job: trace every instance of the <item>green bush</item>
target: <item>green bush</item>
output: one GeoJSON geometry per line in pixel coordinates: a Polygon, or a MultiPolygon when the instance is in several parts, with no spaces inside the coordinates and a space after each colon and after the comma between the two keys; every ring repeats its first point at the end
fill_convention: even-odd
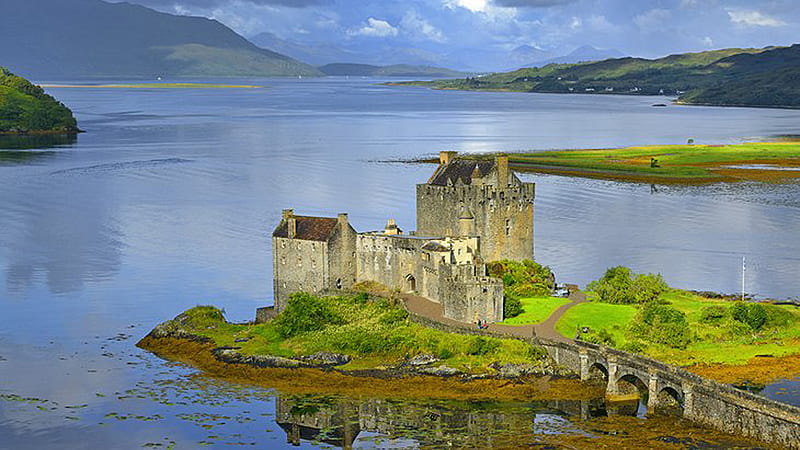
{"type": "Polygon", "coordinates": [[[703,307],[700,311],[699,323],[714,325],[719,325],[725,318],[729,316],[729,312],[728,308],[722,305],[714,305],[703,307]]]}
{"type": "Polygon", "coordinates": [[[524,309],[521,301],[517,296],[504,295],[504,305],[503,309],[504,315],[504,319],[512,318],[518,316],[524,312],[524,309]]]}
{"type": "Polygon", "coordinates": [[[487,264],[489,275],[503,280],[506,293],[513,297],[520,298],[551,295],[554,286],[554,276],[549,267],[541,265],[531,260],[517,261],[504,260],[487,264]]]}
{"type": "Polygon", "coordinates": [[[390,326],[397,325],[405,322],[409,316],[407,311],[403,309],[399,308],[393,308],[380,317],[379,322],[380,324],[390,326]]]}
{"type": "Polygon", "coordinates": [[[626,343],[620,347],[621,350],[632,353],[637,353],[642,354],[646,351],[647,345],[640,341],[634,340],[626,343]]]}
{"type": "Polygon", "coordinates": [[[322,299],[303,292],[299,292],[290,295],[286,308],[274,321],[276,328],[281,335],[285,338],[291,337],[310,332],[320,330],[331,324],[335,324],[342,323],[342,318],[322,299]]]}
{"type": "Polygon", "coordinates": [[[684,313],[671,307],[654,303],[643,304],[630,326],[628,332],[632,338],[656,344],[662,344],[674,348],[685,348],[692,340],[692,334],[688,322],[684,313]]]}
{"type": "Polygon", "coordinates": [[[587,342],[603,345],[614,347],[616,344],[613,335],[605,328],[604,328],[596,332],[593,331],[587,334],[582,336],[582,339],[587,342]]]}
{"type": "Polygon", "coordinates": [[[593,282],[588,285],[588,290],[593,291],[602,302],[614,304],[641,304],[655,301],[664,293],[668,291],[669,287],[660,275],[646,274],[635,274],[627,267],[619,266],[609,268],[602,278],[593,282]]]}
{"type": "Polygon", "coordinates": [[[480,356],[487,355],[495,352],[500,346],[500,342],[495,339],[489,338],[480,337],[476,337],[471,340],[467,350],[467,354],[471,355],[480,356]]]}
{"type": "Polygon", "coordinates": [[[764,305],[767,313],[767,320],[765,326],[767,328],[771,328],[784,327],[796,325],[797,319],[791,312],[774,305],[764,305]]]}
{"type": "Polygon", "coordinates": [[[764,326],[767,321],[767,312],[763,305],[756,303],[737,302],[731,309],[731,313],[734,320],[738,321],[747,325],[754,331],[758,331],[764,326]]]}

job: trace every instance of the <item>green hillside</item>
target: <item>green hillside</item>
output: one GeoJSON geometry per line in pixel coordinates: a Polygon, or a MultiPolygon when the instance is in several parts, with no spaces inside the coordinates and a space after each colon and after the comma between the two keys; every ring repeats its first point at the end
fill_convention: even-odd
{"type": "Polygon", "coordinates": [[[800,44],[789,47],[770,47],[762,49],[730,49],[675,55],[653,60],[629,57],[582,64],[554,64],[539,68],[526,68],[511,72],[488,75],[484,77],[408,83],[445,89],[559,93],[654,95],[662,94],[677,97],[680,103],[740,106],[800,107],[800,44]]]}
{"type": "Polygon", "coordinates": [[[313,67],[276,52],[259,48],[220,22],[202,17],[179,16],[160,12],[132,3],[111,3],[99,0],[3,0],[0,16],[0,53],[4,63],[28,78],[61,80],[90,77],[126,77],[145,78],[191,76],[199,77],[244,76],[258,77],[281,76],[322,76],[320,72],[313,67]]]}
{"type": "Polygon", "coordinates": [[[1,67],[0,68],[0,133],[45,132],[54,132],[73,133],[78,132],[77,123],[70,110],[51,96],[45,93],[43,89],[1,67]]]}
{"type": "Polygon", "coordinates": [[[335,63],[322,66],[317,69],[330,76],[357,76],[380,77],[454,77],[467,75],[465,73],[440,67],[401,64],[397,65],[379,66],[363,64],[345,63],[335,63]]]}

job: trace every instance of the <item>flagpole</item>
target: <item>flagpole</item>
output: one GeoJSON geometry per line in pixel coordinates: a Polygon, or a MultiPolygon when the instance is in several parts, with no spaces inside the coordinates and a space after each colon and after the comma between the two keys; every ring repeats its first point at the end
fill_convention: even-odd
{"type": "Polygon", "coordinates": [[[744,255],[742,258],[742,291],[741,300],[744,301],[745,297],[745,282],[746,262],[746,258],[744,255]]]}

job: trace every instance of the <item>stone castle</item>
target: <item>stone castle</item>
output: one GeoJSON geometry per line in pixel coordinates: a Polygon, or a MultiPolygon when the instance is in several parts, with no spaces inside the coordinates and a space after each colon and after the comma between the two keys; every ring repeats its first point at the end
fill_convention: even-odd
{"type": "Polygon", "coordinates": [[[300,216],[284,209],[282,220],[273,233],[273,264],[275,308],[278,313],[284,309],[290,294],[295,292],[330,293],[349,288],[360,282],[375,282],[404,293],[418,295],[440,303],[445,317],[464,322],[503,320],[503,285],[501,280],[488,276],[485,263],[506,259],[516,260],[533,259],[533,204],[536,186],[532,183],[524,183],[510,170],[507,156],[499,156],[492,160],[474,160],[458,158],[456,152],[441,152],[439,166],[428,182],[417,186],[417,231],[405,235],[391,219],[383,231],[358,233],[349,223],[347,214],[341,214],[336,218],[300,216]]]}

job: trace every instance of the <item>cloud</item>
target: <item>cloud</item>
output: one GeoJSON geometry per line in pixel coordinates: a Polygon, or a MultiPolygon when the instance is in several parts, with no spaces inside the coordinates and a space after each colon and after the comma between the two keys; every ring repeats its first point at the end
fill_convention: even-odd
{"type": "Polygon", "coordinates": [[[386,37],[395,37],[399,34],[399,30],[386,21],[370,17],[367,21],[367,24],[362,27],[348,31],[348,34],[352,36],[386,37]]]}
{"type": "Polygon", "coordinates": [[[529,8],[539,8],[563,5],[575,2],[577,0],[494,0],[494,3],[498,6],[506,7],[529,8]]]}
{"type": "Polygon", "coordinates": [[[648,11],[633,18],[633,22],[643,31],[649,31],[658,29],[669,23],[673,16],[672,12],[670,10],[657,8],[648,11]]]}
{"type": "MultiPolygon", "coordinates": [[[[230,6],[231,0],[131,0],[136,3],[154,7],[189,8],[195,7],[206,8],[230,6]]],[[[319,5],[331,4],[333,0],[239,0],[243,3],[248,3],[256,5],[281,6],[295,8],[302,8],[319,5]]]]}
{"type": "Polygon", "coordinates": [[[414,37],[421,38],[442,44],[446,39],[443,33],[418,14],[415,10],[409,10],[404,16],[400,24],[404,32],[405,32],[414,37]]]}
{"type": "Polygon", "coordinates": [[[466,9],[473,12],[485,12],[488,7],[488,0],[445,0],[444,5],[449,8],[454,9],[458,7],[466,9]]]}
{"type": "Polygon", "coordinates": [[[732,22],[738,25],[747,26],[776,27],[781,27],[787,25],[787,23],[781,20],[764,14],[758,11],[744,10],[728,10],[727,12],[729,17],[732,22]]]}

